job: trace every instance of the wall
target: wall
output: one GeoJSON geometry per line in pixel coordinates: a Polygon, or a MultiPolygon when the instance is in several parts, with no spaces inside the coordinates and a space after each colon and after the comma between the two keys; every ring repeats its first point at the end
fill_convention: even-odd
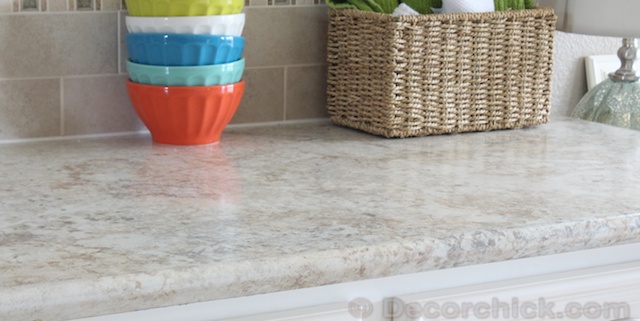
{"type": "Polygon", "coordinates": [[[615,55],[623,40],[618,38],[596,37],[572,34],[561,32],[556,32],[554,42],[554,66],[552,84],[551,113],[551,120],[556,116],[568,115],[587,90],[586,76],[585,72],[584,61],[585,56],[605,54],[608,55],[615,55]]]}
{"type": "MultiPolygon", "coordinates": [[[[125,34],[124,19],[126,13],[119,2],[111,0],[22,0],[39,7],[24,10],[25,3],[11,0],[0,0],[0,123],[0,140],[57,136],[81,135],[140,130],[144,128],[133,111],[125,90],[126,71],[124,66],[127,56],[123,38],[125,34]],[[92,8],[79,10],[78,7],[92,8]]],[[[247,83],[246,93],[232,123],[264,122],[326,117],[324,93],[325,89],[326,7],[317,0],[264,0],[252,0],[245,6],[246,24],[243,34],[246,38],[245,56],[247,63],[244,78],[247,83]]]]}
{"type": "MultiPolygon", "coordinates": [[[[108,133],[140,130],[144,128],[131,108],[125,89],[126,71],[123,66],[127,58],[123,38],[125,34],[124,19],[126,12],[119,0],[0,0],[0,124],[0,141],[28,138],[108,133]]],[[[326,7],[321,0],[249,0],[245,7],[247,23],[243,34],[246,38],[245,56],[247,63],[245,74],[247,89],[240,107],[231,124],[278,121],[326,117],[325,104],[325,39],[327,22],[326,7]]],[[[617,39],[610,39],[557,33],[554,65],[552,116],[566,115],[586,89],[582,58],[587,55],[614,53],[619,43],[617,39]]]]}

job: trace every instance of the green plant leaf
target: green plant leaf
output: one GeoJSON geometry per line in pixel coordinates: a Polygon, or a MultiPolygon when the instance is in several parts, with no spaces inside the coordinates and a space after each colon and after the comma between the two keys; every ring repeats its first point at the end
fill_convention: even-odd
{"type": "Polygon", "coordinates": [[[363,0],[348,0],[348,2],[355,6],[356,6],[357,9],[365,11],[375,11],[363,0]]]}
{"type": "MultiPolygon", "coordinates": [[[[526,8],[525,3],[525,1],[530,1],[528,0],[494,0],[495,11],[517,10],[521,10],[526,8]]],[[[535,0],[532,1],[535,3],[535,0]]]]}
{"type": "Polygon", "coordinates": [[[330,8],[337,9],[358,9],[356,6],[350,3],[343,0],[325,0],[325,1],[330,8]]]}
{"type": "MultiPolygon", "coordinates": [[[[371,11],[378,12],[384,12],[383,9],[379,3],[374,0],[362,0],[370,9],[371,7],[371,11]]],[[[356,2],[353,0],[348,0],[351,1],[356,2]]]]}
{"type": "Polygon", "coordinates": [[[375,0],[379,6],[380,6],[383,13],[393,13],[393,12],[398,5],[398,0],[375,0]]]}

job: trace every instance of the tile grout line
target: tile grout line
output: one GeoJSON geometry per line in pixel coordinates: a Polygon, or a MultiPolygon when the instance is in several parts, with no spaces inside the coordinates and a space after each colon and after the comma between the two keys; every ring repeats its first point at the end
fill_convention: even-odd
{"type": "Polygon", "coordinates": [[[65,117],[64,108],[64,78],[62,77],[58,79],[60,79],[60,84],[59,88],[60,92],[60,136],[64,136],[64,126],[65,122],[64,121],[65,117]]]}
{"type": "Polygon", "coordinates": [[[121,49],[122,51],[121,44],[121,38],[120,40],[121,34],[121,15],[118,11],[116,20],[117,24],[116,36],[117,50],[117,73],[119,74],[122,72],[121,67],[122,63],[121,62],[121,49]]]}
{"type": "Polygon", "coordinates": [[[245,70],[250,70],[271,69],[279,68],[292,67],[310,67],[327,65],[327,63],[325,62],[320,62],[316,63],[311,63],[293,64],[275,65],[261,66],[249,67],[245,67],[245,70]]]}
{"type": "Polygon", "coordinates": [[[59,79],[64,76],[62,75],[54,75],[50,76],[43,76],[23,77],[12,77],[0,78],[0,81],[11,81],[36,80],[52,80],[59,79]]]}
{"type": "Polygon", "coordinates": [[[282,121],[286,121],[287,119],[287,82],[288,66],[284,66],[283,71],[284,72],[283,79],[283,112],[282,121]]]}
{"type": "Polygon", "coordinates": [[[117,76],[123,74],[115,72],[117,73],[100,73],[96,74],[76,75],[65,75],[65,74],[46,76],[38,76],[16,77],[0,78],[0,81],[7,81],[40,80],[54,80],[62,78],[67,78],[71,79],[76,78],[89,78],[93,77],[112,76],[117,76]]]}

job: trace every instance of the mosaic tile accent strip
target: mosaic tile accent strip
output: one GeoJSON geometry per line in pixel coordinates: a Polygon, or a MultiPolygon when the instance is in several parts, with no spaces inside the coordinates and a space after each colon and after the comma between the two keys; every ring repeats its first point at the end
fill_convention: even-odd
{"type": "MultiPolygon", "coordinates": [[[[0,13],[21,12],[43,12],[41,13],[51,12],[78,11],[76,12],[99,11],[111,11],[126,10],[126,4],[125,0],[0,0],[0,13]]],[[[244,6],[248,7],[271,6],[308,5],[321,5],[325,4],[325,0],[245,0],[244,6]]]]}
{"type": "Polygon", "coordinates": [[[21,0],[20,7],[20,11],[30,12],[35,11],[40,11],[40,4],[38,0],[21,0]]]}
{"type": "Polygon", "coordinates": [[[94,7],[94,4],[92,0],[76,0],[76,10],[79,11],[92,11],[94,7]]]}
{"type": "Polygon", "coordinates": [[[0,13],[23,12],[27,12],[31,13],[38,12],[55,12],[78,11],[82,12],[91,11],[117,11],[122,9],[126,10],[126,6],[124,0],[0,0],[0,13]]]}

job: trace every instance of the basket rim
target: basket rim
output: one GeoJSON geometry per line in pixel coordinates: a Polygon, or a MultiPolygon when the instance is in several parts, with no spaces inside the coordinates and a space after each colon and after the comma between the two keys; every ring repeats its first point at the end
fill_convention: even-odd
{"type": "Polygon", "coordinates": [[[431,14],[409,15],[392,16],[392,14],[359,10],[357,9],[340,9],[328,8],[330,14],[335,15],[358,17],[395,22],[439,21],[483,21],[505,19],[515,19],[532,16],[536,17],[553,16],[557,18],[553,8],[547,7],[538,7],[530,9],[499,11],[476,13],[463,13],[431,14]]]}

